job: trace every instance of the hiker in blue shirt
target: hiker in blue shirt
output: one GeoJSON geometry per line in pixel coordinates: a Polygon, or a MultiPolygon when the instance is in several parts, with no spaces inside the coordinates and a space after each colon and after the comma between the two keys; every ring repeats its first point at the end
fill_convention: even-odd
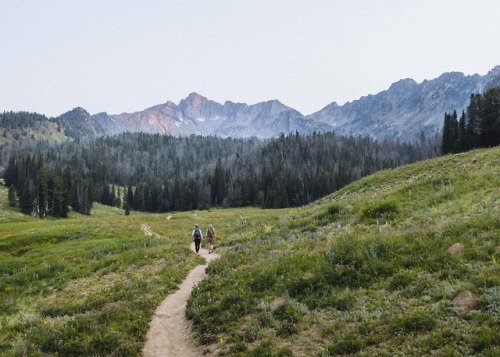
{"type": "Polygon", "coordinates": [[[198,253],[200,248],[200,244],[203,237],[202,234],[201,230],[199,228],[198,224],[196,224],[194,229],[192,233],[193,240],[195,244],[195,249],[196,253],[198,253]]]}

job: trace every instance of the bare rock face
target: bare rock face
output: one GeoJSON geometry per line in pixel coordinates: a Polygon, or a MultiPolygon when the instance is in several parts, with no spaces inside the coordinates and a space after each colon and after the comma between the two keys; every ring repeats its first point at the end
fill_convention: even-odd
{"type": "Polygon", "coordinates": [[[447,249],[446,253],[447,253],[451,255],[455,255],[461,252],[465,249],[464,245],[461,243],[455,243],[447,249]]]}
{"type": "Polygon", "coordinates": [[[462,291],[453,299],[452,303],[453,307],[459,310],[462,310],[467,311],[472,309],[475,305],[477,301],[478,297],[471,292],[469,291],[462,291]]]}
{"type": "Polygon", "coordinates": [[[367,135],[378,138],[397,138],[405,140],[414,140],[420,133],[429,134],[435,133],[441,129],[444,113],[455,110],[459,113],[469,105],[471,93],[479,93],[496,86],[500,83],[500,66],[497,66],[484,76],[477,75],[465,75],[459,72],[444,73],[436,79],[428,80],[418,83],[411,79],[403,79],[391,85],[389,89],[373,95],[369,95],[340,106],[334,102],[319,111],[308,116],[312,120],[326,123],[335,128],[335,132],[339,134],[355,133],[359,135],[367,135]]]}

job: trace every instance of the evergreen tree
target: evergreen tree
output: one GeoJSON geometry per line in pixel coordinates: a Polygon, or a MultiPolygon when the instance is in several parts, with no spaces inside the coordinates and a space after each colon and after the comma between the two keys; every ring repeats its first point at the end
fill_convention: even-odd
{"type": "Polygon", "coordinates": [[[18,184],[18,158],[16,154],[12,154],[9,159],[8,164],[3,174],[3,177],[6,185],[9,186],[18,184]]]}
{"type": "Polygon", "coordinates": [[[467,115],[463,112],[458,122],[456,122],[456,112],[451,115],[446,113],[443,126],[442,135],[442,153],[445,154],[451,152],[460,152],[482,147],[490,147],[500,145],[500,88],[492,88],[481,94],[471,95],[469,106],[467,108],[467,115]]]}
{"type": "Polygon", "coordinates": [[[22,212],[26,214],[31,214],[33,210],[32,188],[31,187],[30,180],[26,179],[23,187],[19,202],[19,204],[21,211],[22,212]]]}
{"type": "Polygon", "coordinates": [[[129,211],[134,207],[134,194],[131,185],[128,185],[127,192],[126,196],[124,196],[125,202],[124,204],[129,211]]]}
{"type": "Polygon", "coordinates": [[[12,183],[9,187],[8,192],[8,202],[9,206],[13,207],[17,205],[17,202],[16,191],[15,187],[12,183]]]}
{"type": "Polygon", "coordinates": [[[465,151],[467,146],[466,142],[467,138],[466,129],[466,120],[465,113],[463,110],[458,124],[458,133],[457,148],[456,152],[461,152],[465,151]]]}
{"type": "MultiPolygon", "coordinates": [[[[122,195],[121,194],[121,189],[119,185],[118,187],[114,204],[115,207],[121,207],[122,203],[122,198],[121,200],[122,195]]],[[[113,192],[114,190],[114,184],[113,186],[113,192]]]]}
{"type": "Polygon", "coordinates": [[[48,189],[50,200],[49,208],[51,216],[55,217],[59,217],[66,218],[68,213],[69,209],[67,205],[66,194],[64,190],[62,178],[53,173],[49,176],[48,185],[48,189]],[[64,206],[66,203],[66,207],[64,206]]]}
{"type": "Polygon", "coordinates": [[[442,133],[442,144],[441,151],[443,155],[447,154],[451,152],[451,126],[450,117],[448,113],[445,113],[444,118],[442,133]]]}
{"type": "Polygon", "coordinates": [[[49,199],[48,178],[48,173],[46,169],[40,168],[38,176],[37,195],[36,200],[37,204],[35,208],[36,212],[39,217],[45,217],[49,212],[49,203],[50,197],[49,199]]]}
{"type": "Polygon", "coordinates": [[[459,151],[458,148],[458,140],[459,126],[457,114],[456,110],[454,110],[451,116],[450,123],[450,146],[451,152],[456,153],[459,151]]]}
{"type": "Polygon", "coordinates": [[[458,152],[458,148],[459,144],[458,140],[459,126],[457,119],[457,114],[455,110],[452,114],[445,113],[445,115],[442,133],[442,153],[445,154],[451,153],[458,152]]]}
{"type": "Polygon", "coordinates": [[[218,159],[215,167],[213,176],[211,182],[212,199],[212,203],[217,206],[222,204],[224,198],[227,191],[225,177],[225,171],[222,165],[221,159],[218,159]]]}
{"type": "Polygon", "coordinates": [[[481,147],[493,147],[500,144],[500,88],[495,88],[488,90],[482,95],[480,100],[481,106],[481,116],[479,124],[479,141],[481,147]]]}
{"type": "Polygon", "coordinates": [[[480,95],[476,95],[472,94],[471,97],[469,106],[467,108],[467,113],[466,134],[466,143],[467,150],[475,149],[479,147],[480,120],[481,114],[481,102],[480,95]]]}
{"type": "Polygon", "coordinates": [[[84,214],[89,214],[92,206],[92,202],[93,192],[92,186],[89,181],[82,179],[78,179],[75,183],[73,187],[73,193],[72,206],[74,211],[84,214]]]}

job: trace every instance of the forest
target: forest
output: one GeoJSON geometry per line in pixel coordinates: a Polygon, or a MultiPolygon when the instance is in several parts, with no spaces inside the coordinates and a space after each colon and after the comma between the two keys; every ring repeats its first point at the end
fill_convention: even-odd
{"type": "Polygon", "coordinates": [[[3,173],[5,184],[10,187],[11,205],[19,205],[23,212],[41,216],[66,217],[69,205],[76,211],[89,215],[93,202],[120,207],[128,213],[132,210],[154,212],[179,211],[220,207],[255,206],[265,208],[280,208],[307,204],[360,178],[380,170],[388,169],[437,156],[439,152],[438,138],[423,138],[420,143],[410,144],[387,140],[379,141],[367,137],[341,136],[331,133],[316,133],[301,136],[298,132],[268,140],[223,138],[212,136],[175,137],[166,135],[138,133],[126,133],[114,136],[61,142],[31,141],[14,142],[0,146],[0,165],[6,167],[3,173]]]}
{"type": "Polygon", "coordinates": [[[464,152],[474,149],[492,147],[500,145],[500,87],[496,87],[488,90],[481,94],[475,94],[471,95],[470,103],[465,112],[463,110],[459,120],[456,110],[451,113],[445,113],[442,134],[442,154],[464,152]]]}

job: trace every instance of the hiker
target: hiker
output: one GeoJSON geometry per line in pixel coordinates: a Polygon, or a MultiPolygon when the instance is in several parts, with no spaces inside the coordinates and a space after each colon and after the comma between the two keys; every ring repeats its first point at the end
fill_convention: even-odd
{"type": "Polygon", "coordinates": [[[214,229],[212,224],[210,224],[206,234],[207,237],[208,247],[209,254],[213,252],[214,251],[215,235],[216,237],[215,229],[214,229]]]}
{"type": "Polygon", "coordinates": [[[201,230],[199,228],[198,224],[196,224],[194,229],[192,233],[193,240],[195,244],[195,249],[196,253],[198,253],[200,248],[200,244],[203,237],[202,234],[201,230]]]}

